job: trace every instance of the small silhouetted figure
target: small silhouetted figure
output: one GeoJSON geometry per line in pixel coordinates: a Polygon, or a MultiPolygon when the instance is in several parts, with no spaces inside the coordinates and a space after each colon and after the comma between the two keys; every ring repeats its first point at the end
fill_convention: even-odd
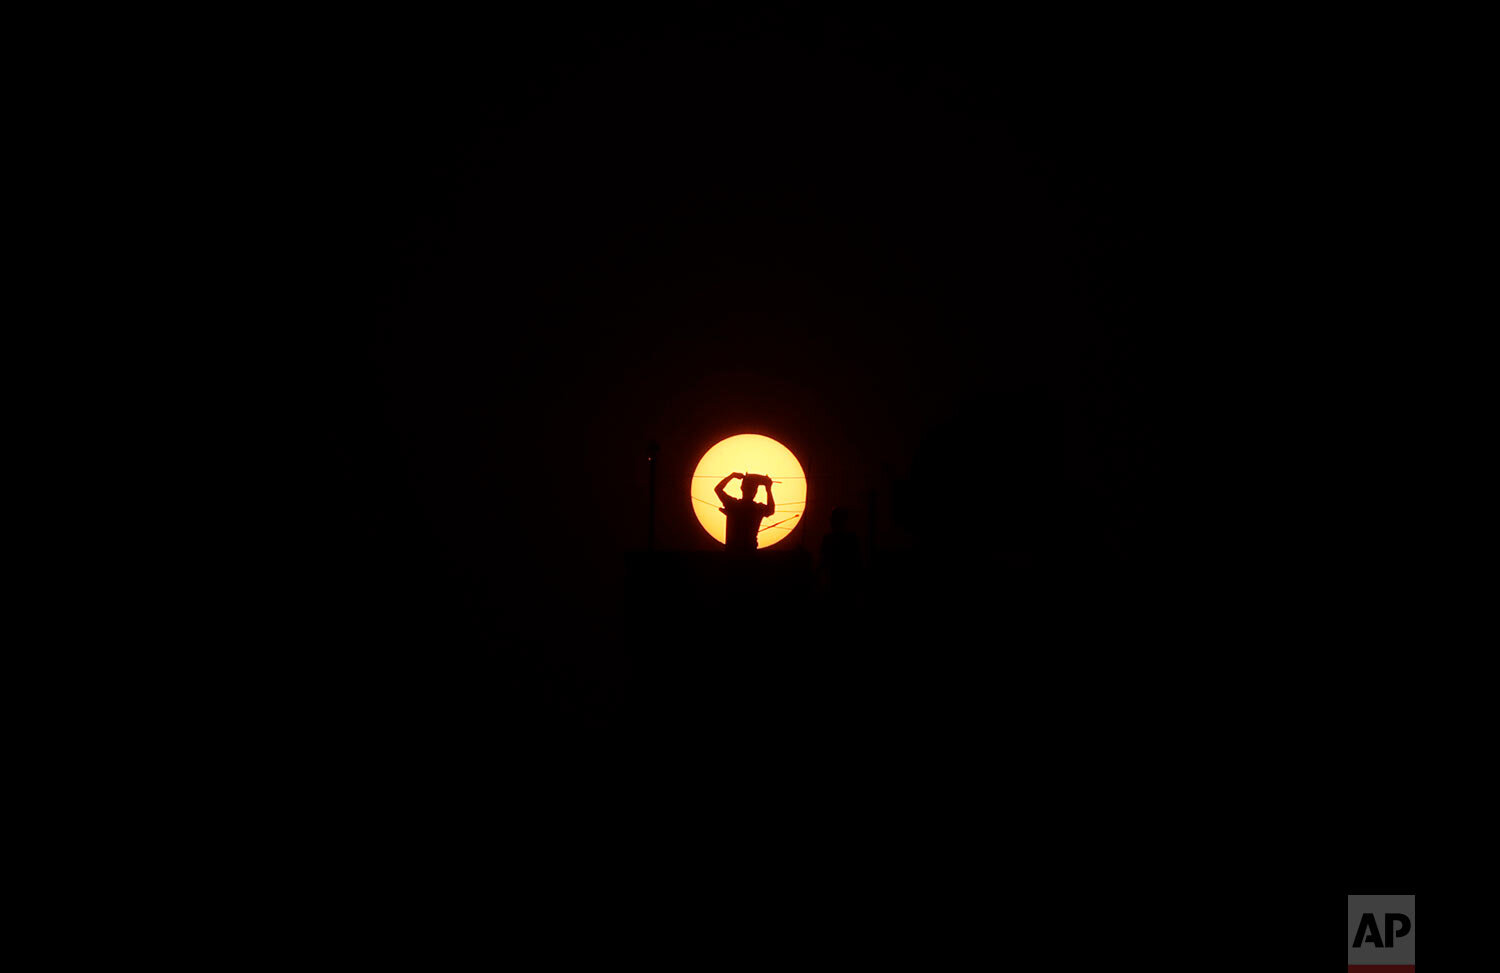
{"type": "Polygon", "coordinates": [[[857,587],[860,568],[860,553],[858,540],[849,528],[850,510],[841,507],[834,510],[831,516],[832,532],[823,538],[820,554],[820,568],[827,576],[830,593],[837,595],[846,595],[857,587]]]}
{"type": "Polygon", "coordinates": [[[732,551],[756,551],[760,521],[775,512],[775,503],[772,494],[772,480],[766,475],[734,473],[727,475],[714,489],[722,505],[721,510],[726,514],[726,547],[732,551]],[[741,498],[730,497],[724,489],[730,480],[736,478],[742,479],[741,498]],[[760,485],[765,486],[768,501],[765,505],[754,500],[760,485]]]}

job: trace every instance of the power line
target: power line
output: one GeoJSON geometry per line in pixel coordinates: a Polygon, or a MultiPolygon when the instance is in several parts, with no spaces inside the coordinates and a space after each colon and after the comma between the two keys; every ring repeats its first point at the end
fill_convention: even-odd
{"type": "MultiPolygon", "coordinates": [[[[792,516],[776,523],[765,527],[759,528],[758,533],[765,530],[777,527],[801,516],[801,514],[793,514],[792,516]]],[[[793,528],[785,528],[789,530],[793,528]]]]}

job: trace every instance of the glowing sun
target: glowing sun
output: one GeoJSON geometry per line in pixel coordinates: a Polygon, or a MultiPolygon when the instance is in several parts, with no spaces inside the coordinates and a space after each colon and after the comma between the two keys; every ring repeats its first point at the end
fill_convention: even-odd
{"type": "MultiPolygon", "coordinates": [[[[698,463],[691,481],[692,507],[704,529],[720,543],[726,543],[727,517],[714,488],[728,475],[733,473],[766,475],[773,482],[768,487],[757,483],[752,499],[762,504],[774,501],[774,512],[760,520],[755,526],[756,547],[767,548],[788,537],[800,521],[805,508],[807,485],[804,470],[792,452],[776,440],[758,434],[741,434],[722,440],[707,451],[698,463]]],[[[724,485],[725,492],[730,498],[741,499],[750,491],[742,489],[745,480],[735,478],[724,485]]]]}

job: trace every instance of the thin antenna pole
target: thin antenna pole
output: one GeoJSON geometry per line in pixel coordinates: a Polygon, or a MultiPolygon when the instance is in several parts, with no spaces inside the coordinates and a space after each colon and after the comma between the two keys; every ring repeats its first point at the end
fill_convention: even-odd
{"type": "Polygon", "coordinates": [[[647,548],[648,552],[654,552],[654,538],[656,495],[656,461],[659,447],[656,441],[652,440],[647,445],[648,477],[648,507],[647,548]]]}

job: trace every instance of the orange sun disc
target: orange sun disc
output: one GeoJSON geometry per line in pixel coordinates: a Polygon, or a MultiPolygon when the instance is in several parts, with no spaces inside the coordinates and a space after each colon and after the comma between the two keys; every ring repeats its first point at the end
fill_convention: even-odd
{"type": "MultiPolygon", "coordinates": [[[[760,521],[757,537],[757,548],[767,548],[787,538],[802,520],[807,496],[807,481],[803,468],[791,450],[775,440],[759,434],[741,434],[722,440],[707,451],[697,465],[692,478],[690,492],[693,510],[703,528],[721,544],[726,542],[726,518],[714,488],[728,473],[768,475],[773,482],[771,488],[776,512],[760,521]]],[[[732,497],[742,497],[742,480],[734,479],[725,485],[725,493],[732,497]]],[[[757,498],[766,503],[766,489],[760,486],[757,498]]]]}

